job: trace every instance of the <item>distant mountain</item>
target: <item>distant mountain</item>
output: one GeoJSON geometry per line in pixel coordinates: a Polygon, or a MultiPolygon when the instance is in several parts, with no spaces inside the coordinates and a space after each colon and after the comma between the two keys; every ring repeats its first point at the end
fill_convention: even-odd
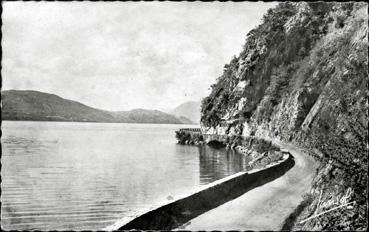
{"type": "Polygon", "coordinates": [[[183,117],[177,117],[170,114],[155,110],[136,109],[129,111],[107,111],[93,108],[78,102],[62,98],[56,95],[42,92],[27,90],[9,90],[1,92],[2,108],[2,120],[23,120],[46,121],[67,121],[90,122],[109,122],[132,123],[157,123],[180,124],[187,124],[192,122],[188,119],[183,117]]]}
{"type": "Polygon", "coordinates": [[[191,120],[186,117],[182,116],[175,116],[179,119],[180,119],[183,124],[197,124],[195,122],[191,120]]]}
{"type": "Polygon", "coordinates": [[[110,112],[113,117],[119,122],[140,123],[162,123],[183,124],[190,124],[194,123],[190,120],[184,117],[177,117],[173,115],[156,110],[136,109],[129,111],[122,111],[110,112]]]}
{"type": "Polygon", "coordinates": [[[200,122],[201,110],[201,102],[199,101],[189,101],[180,105],[171,111],[169,112],[172,114],[178,117],[181,116],[185,117],[196,123],[198,123],[200,122]]]}

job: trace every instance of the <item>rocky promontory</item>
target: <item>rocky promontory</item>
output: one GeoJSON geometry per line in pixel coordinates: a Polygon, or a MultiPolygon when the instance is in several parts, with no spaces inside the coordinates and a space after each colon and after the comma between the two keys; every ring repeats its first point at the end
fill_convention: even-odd
{"type": "Polygon", "coordinates": [[[224,66],[224,72],[211,87],[212,91],[202,102],[201,130],[204,134],[227,138],[225,144],[233,147],[244,146],[245,138],[252,137],[275,139],[295,144],[307,150],[320,164],[307,199],[311,199],[298,214],[291,226],[293,229],[312,230],[364,230],[367,226],[367,203],[368,101],[368,4],[363,2],[348,2],[344,3],[332,2],[304,2],[298,3],[284,2],[269,10],[260,25],[248,33],[242,51],[224,66]],[[302,224],[296,223],[313,214],[318,207],[319,201],[326,202],[347,192],[352,191],[350,198],[353,203],[350,208],[343,207],[302,224]]]}

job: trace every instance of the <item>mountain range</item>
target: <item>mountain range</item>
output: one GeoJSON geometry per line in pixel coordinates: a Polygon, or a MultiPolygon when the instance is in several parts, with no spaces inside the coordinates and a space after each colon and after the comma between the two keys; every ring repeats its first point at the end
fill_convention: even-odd
{"type": "Polygon", "coordinates": [[[65,99],[57,95],[31,90],[7,90],[1,92],[2,108],[2,120],[20,120],[43,121],[65,121],[88,122],[104,122],[127,123],[152,123],[175,124],[191,124],[194,122],[183,116],[176,116],[156,110],[136,109],[128,111],[108,111],[95,108],[88,106],[76,101],[65,99]]]}

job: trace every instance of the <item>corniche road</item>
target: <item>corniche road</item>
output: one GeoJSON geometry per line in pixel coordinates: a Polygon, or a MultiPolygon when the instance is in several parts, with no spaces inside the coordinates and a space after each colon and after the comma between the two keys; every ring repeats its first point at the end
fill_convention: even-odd
{"type": "Polygon", "coordinates": [[[302,195],[309,192],[312,180],[316,172],[317,165],[313,157],[303,153],[301,150],[292,145],[283,143],[279,141],[272,141],[282,149],[287,150],[295,157],[295,163],[294,167],[281,177],[263,185],[255,188],[237,198],[215,208],[195,218],[178,228],[181,230],[280,230],[283,225],[284,221],[295,209],[303,199],[302,195]]]}

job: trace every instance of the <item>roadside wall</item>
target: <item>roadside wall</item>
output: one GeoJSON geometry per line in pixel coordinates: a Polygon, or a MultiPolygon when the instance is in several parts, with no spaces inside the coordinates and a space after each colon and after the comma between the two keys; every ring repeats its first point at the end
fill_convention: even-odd
{"type": "Polygon", "coordinates": [[[290,155],[286,155],[283,160],[280,161],[268,166],[264,169],[238,173],[229,177],[224,178],[211,184],[206,188],[199,191],[188,196],[174,201],[150,211],[136,218],[119,228],[119,230],[139,229],[148,230],[170,230],[176,228],[201,214],[229,201],[236,198],[241,195],[254,188],[269,182],[281,176],[294,166],[294,158],[290,155]]]}

